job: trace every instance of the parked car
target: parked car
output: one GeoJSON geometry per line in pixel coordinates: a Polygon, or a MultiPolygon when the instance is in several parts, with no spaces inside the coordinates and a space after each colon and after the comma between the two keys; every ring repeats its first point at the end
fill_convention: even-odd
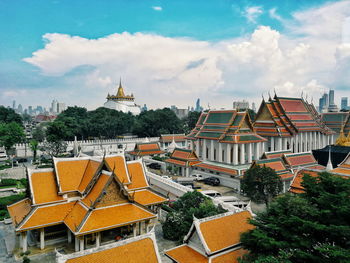
{"type": "Polygon", "coordinates": [[[209,185],[216,186],[220,185],[220,180],[218,178],[214,177],[208,177],[204,179],[203,180],[204,183],[209,185]]]}
{"type": "Polygon", "coordinates": [[[201,193],[210,197],[214,198],[221,197],[221,195],[218,191],[212,190],[203,190],[205,191],[201,191],[201,193]]]}
{"type": "Polygon", "coordinates": [[[204,177],[200,174],[194,174],[190,176],[195,180],[193,181],[200,181],[204,179],[204,177]]]}
{"type": "Polygon", "coordinates": [[[166,175],[161,176],[163,179],[172,180],[172,178],[166,175]]]}
{"type": "Polygon", "coordinates": [[[152,169],[159,170],[161,169],[161,165],[157,163],[150,163],[152,164],[149,164],[146,166],[152,169]]]}

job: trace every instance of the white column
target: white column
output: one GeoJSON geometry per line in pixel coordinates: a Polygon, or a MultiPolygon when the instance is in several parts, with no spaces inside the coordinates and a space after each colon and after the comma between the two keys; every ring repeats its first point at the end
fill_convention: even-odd
{"type": "Polygon", "coordinates": [[[102,233],[98,232],[96,234],[96,247],[100,247],[101,243],[101,234],[102,233]]]}
{"type": "Polygon", "coordinates": [[[227,143],[226,152],[226,163],[229,163],[230,165],[231,161],[231,149],[232,145],[229,143],[227,143]]]}
{"type": "Polygon", "coordinates": [[[318,137],[317,143],[319,144],[317,144],[319,149],[322,148],[321,135],[321,134],[322,133],[318,132],[317,131],[318,137]]]}
{"type": "Polygon", "coordinates": [[[283,150],[287,150],[288,148],[288,139],[290,138],[283,138],[284,140],[283,150]]]}
{"type": "Polygon", "coordinates": [[[72,234],[70,230],[71,229],[67,229],[67,231],[68,243],[72,243],[72,234]]]}
{"type": "Polygon", "coordinates": [[[299,150],[299,134],[296,134],[294,138],[294,151],[296,154],[299,150]]]}
{"type": "Polygon", "coordinates": [[[249,142],[248,147],[247,151],[248,149],[247,153],[248,157],[247,155],[248,159],[248,163],[252,163],[252,153],[253,155],[252,150],[252,143],[250,143],[249,142]]]}
{"type": "Polygon", "coordinates": [[[233,163],[234,165],[238,165],[238,144],[234,144],[233,147],[233,163]]]}
{"type": "Polygon", "coordinates": [[[200,139],[198,139],[195,141],[196,147],[196,153],[199,158],[200,154],[200,139]]]}
{"type": "Polygon", "coordinates": [[[210,156],[210,161],[215,161],[214,156],[214,140],[210,140],[210,150],[209,148],[210,156]]]}
{"type": "Polygon", "coordinates": [[[28,250],[27,237],[27,233],[26,231],[21,233],[22,237],[22,246],[23,252],[26,252],[28,250]]]}
{"type": "Polygon", "coordinates": [[[79,243],[80,251],[82,251],[84,250],[84,236],[83,236],[79,238],[79,242],[80,244],[79,243]]]}
{"type": "Polygon", "coordinates": [[[304,148],[303,141],[304,138],[302,137],[304,137],[302,132],[301,134],[300,132],[300,147],[299,151],[302,152],[304,152],[304,148]]]}
{"type": "Polygon", "coordinates": [[[281,151],[283,146],[282,145],[282,137],[278,137],[278,150],[281,151]]]}
{"type": "Polygon", "coordinates": [[[223,157],[222,154],[222,143],[218,142],[219,145],[218,150],[219,151],[217,155],[218,156],[218,160],[219,162],[223,162],[222,157],[223,157]]]}
{"type": "Polygon", "coordinates": [[[274,137],[270,137],[271,139],[270,145],[271,151],[274,151],[275,149],[275,144],[274,140],[275,142],[274,137]]]}
{"type": "Polygon", "coordinates": [[[133,224],[133,236],[136,237],[137,235],[137,224],[135,224],[137,223],[133,224]]]}
{"type": "Polygon", "coordinates": [[[259,142],[255,144],[255,160],[259,160],[260,156],[260,146],[261,148],[260,144],[262,143],[259,142]]]}
{"type": "Polygon", "coordinates": [[[245,164],[245,146],[244,144],[240,144],[240,164],[245,164]]]}
{"type": "Polygon", "coordinates": [[[42,251],[45,247],[45,235],[44,228],[41,228],[40,231],[40,248],[42,251]]]}
{"type": "Polygon", "coordinates": [[[78,252],[79,250],[79,240],[76,236],[75,238],[75,252],[78,252]]]}
{"type": "Polygon", "coordinates": [[[145,233],[148,233],[148,230],[150,222],[148,221],[146,221],[145,224],[145,233]]]}
{"type": "Polygon", "coordinates": [[[207,154],[206,139],[203,139],[202,152],[202,158],[204,162],[207,158],[206,154],[207,154]]]}

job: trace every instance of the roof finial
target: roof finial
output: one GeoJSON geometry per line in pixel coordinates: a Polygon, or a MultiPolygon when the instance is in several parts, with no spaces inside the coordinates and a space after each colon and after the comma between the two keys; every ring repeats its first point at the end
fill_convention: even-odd
{"type": "Polygon", "coordinates": [[[271,98],[270,91],[268,91],[269,99],[271,102],[271,98]]]}
{"type": "Polygon", "coordinates": [[[262,94],[261,93],[263,101],[265,101],[264,98],[263,91],[262,94]]]}
{"type": "Polygon", "coordinates": [[[301,98],[303,98],[303,90],[301,93],[301,98]]]}
{"type": "Polygon", "coordinates": [[[119,87],[123,86],[121,84],[121,76],[120,78],[119,87]]]}
{"type": "Polygon", "coordinates": [[[329,171],[333,170],[333,166],[331,160],[331,147],[329,144],[329,153],[328,162],[326,168],[327,171],[329,171]]]}
{"type": "Polygon", "coordinates": [[[275,97],[277,97],[276,90],[274,87],[274,93],[275,97]]]}

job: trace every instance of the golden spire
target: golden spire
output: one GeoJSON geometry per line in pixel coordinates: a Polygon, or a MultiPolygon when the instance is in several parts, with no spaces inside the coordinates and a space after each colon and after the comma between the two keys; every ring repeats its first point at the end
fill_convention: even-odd
{"type": "Polygon", "coordinates": [[[117,97],[123,97],[121,98],[126,97],[121,83],[121,79],[120,77],[119,87],[118,88],[117,97]]]}
{"type": "Polygon", "coordinates": [[[346,146],[345,143],[346,145],[347,138],[344,134],[344,131],[342,126],[339,136],[336,141],[336,145],[342,146],[346,146]]]}

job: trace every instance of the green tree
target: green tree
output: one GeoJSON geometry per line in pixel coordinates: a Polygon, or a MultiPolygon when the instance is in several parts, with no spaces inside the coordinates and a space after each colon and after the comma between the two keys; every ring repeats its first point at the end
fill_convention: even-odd
{"type": "Polygon", "coordinates": [[[321,173],[318,178],[311,177],[305,173],[302,184],[305,190],[305,194],[294,195],[286,194],[275,199],[270,205],[266,211],[260,214],[250,222],[257,228],[242,234],[241,239],[244,248],[251,252],[241,261],[245,263],[271,262],[314,263],[331,263],[335,262],[340,263],[350,262],[350,204],[349,200],[350,192],[350,180],[327,173],[321,173]],[[285,257],[278,261],[266,261],[281,257],[285,257]]]}
{"type": "Polygon", "coordinates": [[[46,140],[43,144],[42,150],[44,151],[51,156],[57,156],[62,153],[66,151],[67,147],[67,143],[63,140],[68,137],[68,130],[64,123],[59,121],[55,121],[55,122],[50,123],[47,128],[46,134],[46,140]]]}
{"type": "Polygon", "coordinates": [[[58,116],[55,122],[59,122],[63,123],[66,127],[66,132],[67,132],[64,139],[67,140],[73,140],[74,136],[83,137],[87,137],[87,129],[88,113],[86,109],[86,108],[74,106],[75,107],[69,107],[64,111],[60,114],[58,116]]]}
{"type": "Polygon", "coordinates": [[[186,134],[190,132],[195,126],[201,114],[201,112],[193,111],[191,112],[189,112],[189,113],[183,120],[184,129],[186,134]]]}
{"type": "Polygon", "coordinates": [[[22,126],[16,122],[12,122],[10,123],[0,123],[0,146],[4,146],[7,153],[8,155],[10,150],[16,143],[18,143],[22,142],[25,137],[24,131],[22,126]]]}
{"type": "Polygon", "coordinates": [[[268,207],[269,202],[282,191],[282,182],[280,177],[276,174],[275,170],[265,166],[262,167],[257,165],[247,170],[241,182],[241,188],[244,193],[255,202],[260,203],[264,202],[268,207]]]}
{"type": "Polygon", "coordinates": [[[37,153],[39,146],[39,142],[37,140],[33,139],[31,140],[30,140],[29,144],[31,151],[32,149],[33,155],[33,162],[35,162],[36,161],[37,153]]]}
{"type": "Polygon", "coordinates": [[[196,191],[192,191],[194,192],[189,192],[180,197],[172,206],[173,211],[168,214],[166,220],[162,225],[163,232],[164,238],[176,241],[181,241],[188,232],[192,224],[194,215],[197,218],[202,218],[226,212],[226,210],[220,207],[216,207],[213,203],[211,199],[196,191]]]}
{"type": "Polygon", "coordinates": [[[43,124],[36,126],[33,130],[32,134],[32,138],[37,141],[40,142],[44,141],[45,137],[45,133],[44,129],[43,124]]]}
{"type": "Polygon", "coordinates": [[[136,117],[135,124],[133,131],[133,133],[141,137],[156,137],[161,135],[161,134],[182,133],[184,132],[183,126],[181,121],[176,115],[173,111],[168,108],[160,109],[155,110],[145,111],[140,114],[136,117]]]}
{"type": "Polygon", "coordinates": [[[20,115],[16,113],[15,112],[13,109],[9,109],[2,106],[0,106],[0,123],[9,123],[14,122],[22,125],[22,119],[20,115]]]}

